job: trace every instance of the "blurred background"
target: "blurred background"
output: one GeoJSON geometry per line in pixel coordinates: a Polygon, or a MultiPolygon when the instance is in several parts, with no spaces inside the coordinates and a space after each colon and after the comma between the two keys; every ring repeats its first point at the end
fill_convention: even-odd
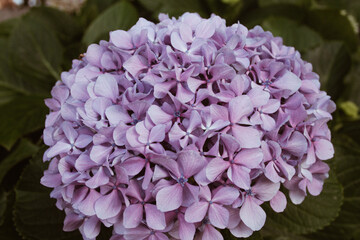
{"type": "MultiPolygon", "coordinates": [[[[205,18],[214,13],[227,20],[227,25],[239,22],[250,28],[259,25],[284,39],[284,45],[294,46],[301,54],[303,59],[312,63],[315,72],[319,74],[323,90],[327,91],[337,106],[331,125],[336,154],[334,158],[328,162],[332,170],[321,195],[315,198],[309,197],[300,206],[290,205],[283,214],[274,214],[269,211],[265,228],[253,235],[251,239],[305,240],[312,239],[341,240],[353,240],[360,239],[360,119],[359,115],[360,97],[360,61],[359,38],[360,0],[127,0],[0,0],[0,239],[29,239],[34,240],[81,239],[77,232],[65,233],[61,229],[65,214],[55,208],[55,201],[49,198],[50,190],[40,185],[39,180],[46,165],[42,163],[42,155],[44,148],[41,137],[45,119],[48,110],[44,104],[44,99],[50,97],[51,88],[60,77],[61,72],[71,69],[71,60],[79,58],[89,44],[98,42],[102,39],[107,40],[109,31],[117,29],[127,30],[141,17],[157,22],[158,13],[166,13],[170,16],[178,16],[185,12],[197,12],[205,18]]],[[[104,228],[98,239],[109,239],[112,231],[104,228]]]]}

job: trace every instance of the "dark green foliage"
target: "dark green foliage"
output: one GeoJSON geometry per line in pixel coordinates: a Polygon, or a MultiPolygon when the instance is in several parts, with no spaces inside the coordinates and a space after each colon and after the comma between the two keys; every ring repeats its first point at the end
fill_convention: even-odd
{"type": "MultiPolygon", "coordinates": [[[[308,196],[302,205],[293,205],[288,200],[288,206],[284,213],[278,214],[273,212],[267,204],[262,205],[267,211],[267,221],[265,227],[260,232],[256,232],[248,239],[291,240],[360,240],[360,120],[358,110],[360,106],[360,60],[359,39],[360,1],[353,0],[154,0],[87,0],[78,13],[68,13],[45,7],[33,8],[26,14],[20,17],[0,22],[0,199],[0,240],[26,239],[33,240],[82,239],[78,231],[67,233],[62,231],[64,213],[56,208],[54,199],[50,199],[49,195],[51,190],[39,184],[40,179],[46,166],[41,160],[44,149],[41,136],[45,118],[48,110],[44,103],[44,99],[50,96],[51,87],[60,79],[60,73],[70,68],[72,59],[77,58],[86,51],[87,45],[108,39],[110,31],[118,29],[128,29],[141,17],[157,22],[158,13],[166,13],[170,16],[178,16],[185,12],[197,12],[204,17],[209,17],[213,12],[226,19],[228,25],[239,22],[250,28],[259,24],[266,30],[271,31],[274,35],[283,37],[285,45],[294,46],[301,54],[304,59],[312,63],[315,72],[319,74],[323,90],[327,91],[338,106],[331,125],[335,150],[335,158],[329,162],[332,170],[321,195],[316,197],[308,196]]],[[[112,229],[103,228],[98,239],[110,239],[112,229]]],[[[230,240],[235,239],[227,230],[223,230],[224,239],[230,240]]]]}

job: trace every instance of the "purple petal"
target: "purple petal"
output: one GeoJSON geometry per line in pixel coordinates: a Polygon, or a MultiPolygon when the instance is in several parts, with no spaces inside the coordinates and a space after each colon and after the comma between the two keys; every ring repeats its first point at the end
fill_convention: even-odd
{"type": "Polygon", "coordinates": [[[185,220],[189,223],[201,222],[204,218],[208,210],[208,206],[209,206],[208,202],[204,202],[200,201],[202,202],[197,202],[192,205],[186,209],[185,214],[185,220]]]}
{"type": "Polygon", "coordinates": [[[138,157],[135,157],[128,159],[121,164],[121,165],[126,171],[129,176],[134,176],[137,174],[144,168],[145,164],[145,159],[138,157]]]}
{"type": "Polygon", "coordinates": [[[285,210],[287,203],[287,201],[285,195],[280,191],[278,191],[276,195],[271,199],[270,204],[272,208],[275,212],[283,212],[285,210]]]}
{"type": "Polygon", "coordinates": [[[212,199],[213,202],[219,203],[225,205],[229,205],[233,203],[239,196],[240,195],[239,191],[235,188],[231,187],[223,187],[215,193],[212,199]]]}
{"type": "Polygon", "coordinates": [[[247,238],[252,235],[253,231],[242,222],[241,222],[234,228],[230,229],[230,231],[235,237],[242,238],[247,238]]]}
{"type": "Polygon", "coordinates": [[[155,205],[151,204],[145,204],[146,220],[147,225],[151,228],[157,230],[161,230],[165,229],[166,225],[165,216],[163,212],[159,211],[155,205]]]}
{"type": "Polygon", "coordinates": [[[74,145],[79,148],[84,148],[89,144],[92,142],[93,138],[92,136],[85,134],[81,134],[81,136],[80,134],[76,140],[74,145]]]}
{"type": "Polygon", "coordinates": [[[105,114],[111,125],[116,126],[118,125],[120,121],[121,121],[125,123],[129,123],[133,121],[133,120],[129,115],[128,113],[122,106],[118,105],[112,105],[105,110],[105,114]]]}
{"type": "Polygon", "coordinates": [[[87,216],[91,216],[95,215],[95,211],[94,206],[95,202],[101,197],[100,193],[99,193],[95,190],[90,189],[89,193],[88,194],[85,199],[80,202],[77,207],[80,212],[87,216]]]}
{"type": "Polygon", "coordinates": [[[71,145],[67,143],[60,141],[55,144],[55,145],[51,147],[47,153],[47,157],[50,158],[51,158],[59,154],[64,153],[65,153],[71,150],[71,145]]]}
{"type": "Polygon", "coordinates": [[[171,45],[176,49],[180,51],[185,52],[187,51],[187,44],[182,40],[177,32],[172,32],[171,37],[171,45]]]}
{"type": "Polygon", "coordinates": [[[296,156],[302,156],[307,150],[308,144],[306,139],[304,136],[304,135],[297,131],[294,131],[294,132],[291,136],[288,141],[283,148],[290,152],[292,154],[296,156]]]}
{"type": "Polygon", "coordinates": [[[231,79],[235,77],[236,73],[234,69],[231,67],[225,64],[218,64],[213,66],[209,69],[209,70],[213,80],[227,79],[231,79]]]}
{"type": "Polygon", "coordinates": [[[120,212],[122,205],[122,204],[118,190],[114,189],[116,190],[112,190],[110,194],[105,195],[99,198],[95,203],[94,207],[96,214],[99,218],[104,220],[107,219],[114,217],[120,212]]]}
{"type": "Polygon", "coordinates": [[[244,203],[241,208],[240,211],[240,217],[244,224],[251,229],[251,230],[256,231],[260,230],[263,226],[265,222],[266,218],[266,214],[262,208],[254,202],[253,198],[250,196],[246,196],[244,203]]]}
{"type": "Polygon", "coordinates": [[[95,216],[93,216],[88,219],[84,221],[83,228],[83,232],[86,237],[90,239],[95,239],[98,235],[100,233],[101,223],[97,217],[95,216]]]}
{"type": "Polygon", "coordinates": [[[77,229],[82,225],[83,221],[83,217],[78,214],[72,213],[68,214],[67,214],[64,220],[64,222],[63,231],[64,231],[68,232],[73,231],[77,229]]]}
{"type": "Polygon", "coordinates": [[[260,146],[261,144],[261,133],[257,130],[249,126],[250,127],[238,126],[240,125],[236,125],[232,126],[232,129],[234,137],[239,141],[241,147],[244,148],[256,148],[260,146]]]}
{"type": "Polygon", "coordinates": [[[219,204],[213,203],[214,204],[210,204],[209,211],[209,219],[212,225],[218,228],[223,229],[227,226],[229,218],[229,214],[228,210],[220,205],[219,204]]]}
{"type": "Polygon", "coordinates": [[[212,224],[207,224],[204,229],[202,237],[203,240],[223,240],[223,237],[220,232],[218,232],[215,228],[210,225],[212,224]]]}
{"type": "Polygon", "coordinates": [[[123,215],[123,224],[125,228],[134,228],[138,226],[141,222],[143,218],[143,206],[140,204],[133,204],[125,208],[123,215]]]}
{"type": "Polygon", "coordinates": [[[258,88],[253,88],[246,94],[249,96],[254,107],[257,108],[263,106],[268,103],[270,96],[270,94],[266,91],[261,88],[256,87],[258,88]]]}
{"type": "Polygon", "coordinates": [[[272,85],[280,89],[286,89],[290,90],[290,95],[296,92],[301,86],[301,80],[293,73],[289,71],[285,71],[287,72],[284,74],[275,81],[272,85]]]}
{"type": "Polygon", "coordinates": [[[61,126],[62,126],[62,130],[63,130],[66,137],[72,145],[74,143],[76,138],[78,137],[78,133],[77,132],[71,125],[72,124],[68,122],[64,122],[61,126]]]}
{"type": "Polygon", "coordinates": [[[221,120],[228,121],[228,109],[226,107],[214,104],[210,105],[210,111],[211,117],[213,121],[221,120]]]}
{"type": "Polygon", "coordinates": [[[181,214],[178,215],[179,225],[179,235],[180,239],[187,240],[193,240],[194,238],[195,232],[196,230],[194,224],[186,222],[183,215],[181,214]]]}
{"type": "Polygon", "coordinates": [[[157,125],[158,124],[165,124],[169,122],[174,117],[166,113],[159,107],[155,105],[152,105],[148,110],[147,114],[148,114],[153,123],[157,125]]]}
{"type": "Polygon", "coordinates": [[[274,183],[270,181],[265,178],[260,178],[256,183],[251,189],[252,192],[255,193],[257,198],[263,201],[268,201],[272,199],[278,191],[280,187],[280,183],[274,183]]]}
{"type": "Polygon", "coordinates": [[[107,184],[109,182],[109,178],[105,172],[103,167],[100,167],[99,169],[94,176],[87,181],[85,183],[87,187],[94,189],[100,186],[107,184]]]}
{"type": "Polygon", "coordinates": [[[251,179],[250,181],[250,176],[249,174],[250,170],[244,167],[237,165],[234,164],[229,168],[227,173],[229,178],[234,184],[243,189],[249,189],[250,187],[251,179]]]}
{"type": "Polygon", "coordinates": [[[208,19],[208,20],[203,21],[198,24],[195,30],[195,36],[198,38],[206,38],[204,39],[210,38],[214,35],[215,31],[215,28],[213,23],[212,20],[208,19]]]}
{"type": "Polygon", "coordinates": [[[179,165],[180,170],[184,175],[187,179],[188,178],[196,174],[203,168],[206,163],[205,159],[201,156],[200,155],[198,151],[186,150],[188,151],[183,151],[178,154],[178,158],[177,161],[179,165]]]}
{"type": "Polygon", "coordinates": [[[180,184],[177,184],[162,188],[157,194],[156,197],[156,201],[157,207],[160,211],[165,212],[166,212],[178,209],[181,205],[183,200],[183,189],[180,184]]]}
{"type": "Polygon", "coordinates": [[[153,143],[154,142],[162,142],[164,140],[165,136],[165,125],[161,124],[157,125],[151,129],[149,137],[149,142],[153,143]]]}
{"type": "Polygon", "coordinates": [[[85,171],[92,168],[93,167],[97,166],[97,163],[96,163],[90,159],[89,155],[88,155],[84,153],[82,154],[81,154],[75,162],[75,166],[76,170],[81,171],[85,171]]]}
{"type": "Polygon", "coordinates": [[[247,116],[251,113],[253,112],[253,106],[251,101],[249,97],[245,95],[242,95],[232,99],[229,103],[229,108],[230,120],[232,123],[236,123],[240,121],[240,120],[243,116],[247,116]]]}
{"type": "Polygon", "coordinates": [[[206,177],[211,181],[213,181],[219,176],[227,169],[229,168],[230,164],[226,161],[225,161],[220,158],[214,158],[214,159],[210,161],[208,165],[206,167],[206,177]]]}
{"type": "Polygon", "coordinates": [[[138,55],[135,55],[131,57],[123,64],[124,69],[129,72],[132,76],[136,76],[143,70],[148,68],[145,64],[146,60],[142,57],[138,55]]]}
{"type": "Polygon", "coordinates": [[[244,166],[245,166],[250,169],[254,168],[258,168],[263,159],[263,153],[261,149],[259,148],[255,148],[253,149],[244,149],[239,152],[235,157],[234,160],[235,162],[244,166]]]}
{"type": "Polygon", "coordinates": [[[90,155],[91,160],[99,164],[102,164],[106,160],[108,156],[111,152],[112,151],[112,147],[100,145],[95,145],[97,146],[93,146],[91,150],[90,155]]]}
{"type": "Polygon", "coordinates": [[[315,141],[314,140],[315,152],[317,157],[321,160],[325,160],[333,158],[334,154],[334,148],[331,142],[325,139],[319,139],[315,141]]]}
{"type": "Polygon", "coordinates": [[[110,42],[111,42],[116,46],[123,49],[132,49],[133,47],[131,36],[129,33],[123,30],[118,30],[110,32],[110,42]]]}
{"type": "Polygon", "coordinates": [[[99,96],[106,97],[110,99],[114,102],[116,102],[116,100],[119,95],[119,91],[117,82],[115,78],[110,74],[106,73],[102,75],[101,75],[98,77],[94,87],[94,93],[98,95],[99,96]]]}

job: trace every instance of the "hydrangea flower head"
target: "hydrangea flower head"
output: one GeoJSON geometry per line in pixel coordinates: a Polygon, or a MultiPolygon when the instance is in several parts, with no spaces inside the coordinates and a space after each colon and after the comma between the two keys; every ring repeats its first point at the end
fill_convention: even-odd
{"type": "Polygon", "coordinates": [[[334,152],[327,124],[336,106],[320,88],[319,76],[313,72],[311,64],[302,60],[298,51],[283,45],[282,39],[264,31],[258,26],[250,30],[238,23],[227,27],[225,21],[216,15],[204,20],[198,14],[186,13],[177,19],[161,14],[157,25],[142,18],[129,31],[117,30],[110,33],[110,40],[90,45],[81,60],[74,60],[72,70],[63,73],[52,91],[52,98],[45,101],[51,112],[47,117],[43,140],[49,147],[43,156],[50,164],[41,181],[43,185],[54,188],[50,196],[57,199],[57,207],[65,211],[64,231],[80,230],[84,239],[96,239],[102,224],[113,229],[112,240],[215,239],[223,239],[219,230],[228,228],[235,237],[247,237],[264,226],[266,214],[261,205],[268,201],[275,212],[282,212],[286,207],[286,197],[280,189],[281,184],[288,189],[291,202],[300,204],[308,194],[319,195],[330,167],[323,161],[332,158],[334,152]]]}

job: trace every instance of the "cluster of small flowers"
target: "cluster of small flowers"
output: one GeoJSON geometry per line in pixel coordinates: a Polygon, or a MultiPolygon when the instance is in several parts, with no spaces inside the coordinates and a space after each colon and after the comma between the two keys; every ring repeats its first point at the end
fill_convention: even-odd
{"type": "Polygon", "coordinates": [[[281,184],[289,190],[289,197],[296,204],[301,203],[307,194],[318,195],[330,168],[322,161],[332,157],[334,152],[327,124],[336,106],[325,92],[319,90],[320,84],[318,75],[313,72],[311,64],[304,62],[296,49],[282,45],[282,39],[264,31],[258,26],[251,30],[238,23],[228,27],[223,19],[214,15],[207,19],[200,18],[198,14],[185,13],[178,20],[161,14],[158,25],[141,18],[129,31],[118,30],[110,33],[110,40],[90,45],[82,60],[74,60],[72,70],[62,73],[61,79],[52,90],[52,98],[45,101],[51,112],[47,117],[43,140],[48,147],[43,160],[51,162],[41,181],[43,185],[54,188],[50,196],[57,199],[57,207],[66,211],[64,231],[79,229],[85,239],[95,239],[100,231],[101,224],[113,228],[112,240],[169,239],[196,239],[211,240],[224,239],[217,229],[228,229],[235,237],[247,237],[264,226],[266,215],[260,205],[268,201],[275,212],[282,212],[286,206],[286,197],[280,189],[281,184]]]}

